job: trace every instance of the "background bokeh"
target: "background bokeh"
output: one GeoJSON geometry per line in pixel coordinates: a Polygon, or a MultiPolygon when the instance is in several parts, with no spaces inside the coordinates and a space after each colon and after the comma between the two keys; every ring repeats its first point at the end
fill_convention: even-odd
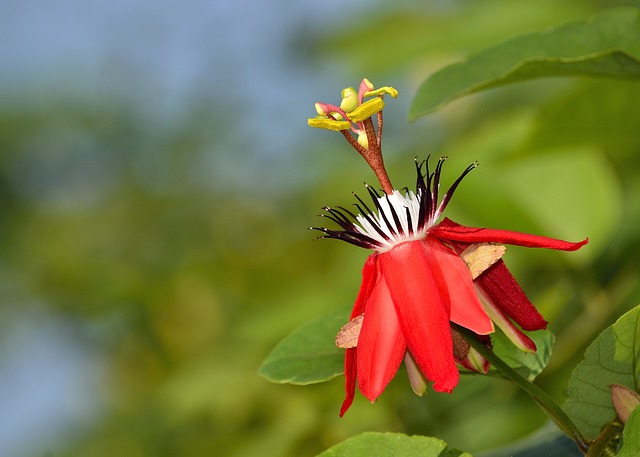
{"type": "Polygon", "coordinates": [[[492,226],[578,240],[589,235],[591,244],[576,254],[510,249],[506,260],[558,335],[554,355],[538,382],[560,401],[570,372],[591,339],[639,301],[640,209],[640,86],[632,81],[567,78],[528,82],[462,99],[436,114],[409,125],[406,112],[418,85],[433,71],[508,37],[591,15],[605,8],[640,4],[629,1],[484,0],[268,2],[190,0],[176,4],[140,1],[8,0],[0,17],[0,420],[0,456],[160,457],[165,456],[311,456],[360,430],[398,431],[438,436],[459,448],[477,452],[517,439],[544,425],[545,419],[532,402],[506,383],[483,378],[464,379],[454,395],[413,396],[401,373],[373,407],[360,396],[343,420],[337,414],[343,395],[342,378],[316,386],[271,385],[256,374],[269,349],[300,323],[354,301],[366,251],[331,240],[315,241],[306,228],[319,223],[315,216],[324,204],[351,204],[351,194],[375,176],[339,136],[306,127],[316,101],[337,102],[341,88],[367,77],[376,85],[394,85],[401,94],[385,108],[385,152],[392,180],[399,187],[414,184],[413,157],[449,155],[444,181],[452,180],[473,159],[482,163],[459,188],[447,215],[466,225],[492,226]]]}

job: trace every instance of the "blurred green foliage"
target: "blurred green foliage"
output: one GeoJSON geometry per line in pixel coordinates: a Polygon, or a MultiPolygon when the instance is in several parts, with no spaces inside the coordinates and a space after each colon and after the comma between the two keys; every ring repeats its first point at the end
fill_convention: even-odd
{"type": "Polygon", "coordinates": [[[584,359],[578,364],[571,377],[567,386],[568,398],[565,409],[586,437],[593,438],[599,435],[607,423],[617,418],[610,390],[611,385],[631,386],[628,388],[636,392],[640,379],[640,370],[637,365],[640,352],[637,340],[640,324],[639,316],[640,308],[636,307],[622,316],[618,321],[599,335],[587,349],[584,359]]]}
{"type": "MultiPolygon", "coordinates": [[[[529,399],[505,382],[477,377],[464,380],[453,395],[414,396],[400,375],[374,406],[359,397],[345,418],[337,418],[343,395],[342,377],[321,385],[301,387],[270,384],[256,374],[261,362],[274,345],[297,326],[318,315],[350,304],[355,297],[366,252],[331,240],[314,242],[306,227],[318,223],[314,216],[326,204],[348,205],[363,180],[373,181],[372,175],[338,135],[306,129],[295,154],[263,159],[229,139],[229,130],[244,128],[241,109],[217,100],[201,100],[187,116],[158,124],[146,110],[107,97],[87,99],[68,95],[47,97],[38,103],[5,103],[0,109],[0,274],[2,326],[10,327],[13,313],[27,306],[69,321],[79,329],[78,342],[92,351],[100,366],[95,394],[97,418],[50,445],[56,457],[271,456],[312,456],[360,431],[391,431],[438,436],[451,446],[473,452],[506,443],[540,428],[546,418],[529,399]]],[[[505,259],[558,336],[552,358],[538,383],[562,400],[567,380],[587,344],[622,313],[639,303],[640,196],[640,86],[634,82],[580,78],[532,81],[461,99],[438,113],[412,124],[405,123],[406,109],[418,86],[430,72],[501,40],[569,20],[585,18],[601,9],[634,2],[536,2],[492,0],[480,2],[401,2],[392,6],[373,4],[345,30],[332,29],[323,36],[303,36],[303,49],[292,45],[292,59],[304,50],[309,65],[332,65],[344,72],[344,86],[356,84],[364,75],[377,85],[390,84],[400,89],[400,100],[387,103],[385,145],[390,174],[397,187],[414,185],[413,157],[449,155],[444,180],[452,179],[472,160],[482,163],[458,190],[447,215],[466,225],[491,226],[577,240],[589,235],[591,244],[577,255],[512,248],[505,259]]],[[[286,102],[308,105],[309,117],[324,94],[309,94],[286,102]]],[[[305,129],[305,119],[291,120],[291,129],[305,129]]],[[[340,86],[326,90],[338,97],[340,86]]]]}

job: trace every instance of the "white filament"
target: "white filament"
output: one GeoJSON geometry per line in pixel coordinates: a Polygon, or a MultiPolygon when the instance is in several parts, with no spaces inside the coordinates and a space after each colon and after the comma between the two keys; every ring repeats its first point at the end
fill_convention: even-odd
{"type": "Polygon", "coordinates": [[[430,225],[426,224],[420,231],[418,230],[420,209],[420,201],[418,196],[409,190],[404,196],[397,190],[393,190],[392,194],[386,195],[378,198],[378,204],[382,210],[369,214],[369,218],[377,224],[387,237],[383,237],[365,217],[359,214],[356,218],[356,229],[363,234],[379,242],[381,246],[376,248],[377,251],[382,252],[388,251],[398,244],[403,242],[423,239],[430,225]],[[391,206],[397,215],[399,226],[395,223],[391,206]],[[406,216],[408,207],[409,218],[406,216]]]}

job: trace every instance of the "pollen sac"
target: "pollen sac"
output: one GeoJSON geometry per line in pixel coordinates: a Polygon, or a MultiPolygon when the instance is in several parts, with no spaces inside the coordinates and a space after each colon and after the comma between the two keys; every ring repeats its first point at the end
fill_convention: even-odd
{"type": "Polygon", "coordinates": [[[360,132],[358,135],[357,141],[363,148],[368,149],[369,147],[368,138],[366,134],[366,132],[360,132]]]}
{"type": "Polygon", "coordinates": [[[349,87],[342,90],[342,100],[340,104],[340,108],[344,111],[348,113],[352,111],[359,106],[358,93],[353,87],[349,87]]]}
{"type": "Polygon", "coordinates": [[[320,128],[330,130],[339,131],[346,130],[350,129],[351,125],[349,121],[332,119],[322,116],[317,117],[308,119],[308,125],[315,128],[320,128]]]}
{"type": "MultiPolygon", "coordinates": [[[[376,96],[383,95],[387,94],[394,98],[398,97],[398,91],[394,88],[390,86],[385,86],[378,89],[372,90],[365,92],[364,96],[376,96]]],[[[373,89],[373,86],[370,88],[373,89]]]]}
{"type": "Polygon", "coordinates": [[[352,110],[349,114],[349,118],[354,122],[361,122],[369,118],[379,112],[384,108],[384,101],[380,98],[374,98],[363,103],[359,106],[352,110]]]}

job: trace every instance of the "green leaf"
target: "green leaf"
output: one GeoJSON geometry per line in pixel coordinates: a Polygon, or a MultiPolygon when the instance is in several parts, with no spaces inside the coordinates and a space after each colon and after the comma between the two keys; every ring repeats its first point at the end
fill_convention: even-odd
{"type": "MultiPolygon", "coordinates": [[[[493,349],[496,354],[512,368],[519,372],[519,374],[531,381],[544,369],[550,358],[555,337],[550,331],[546,330],[526,333],[535,342],[537,349],[537,353],[527,353],[520,350],[505,336],[503,332],[497,331],[491,335],[493,343],[493,349]]],[[[493,375],[497,373],[493,368],[489,373],[493,375]]]]}
{"type": "Polygon", "coordinates": [[[623,434],[622,446],[618,455],[618,457],[637,457],[640,453],[640,408],[636,408],[631,415],[625,426],[623,434]]]}
{"type": "Polygon", "coordinates": [[[581,75],[623,78],[640,78],[640,11],[629,8],[604,11],[590,20],[569,23],[543,32],[522,35],[479,53],[463,62],[448,66],[430,76],[420,87],[409,111],[409,118],[413,120],[436,110],[453,100],[479,91],[536,78],[556,76],[581,75]]]}
{"type": "Polygon", "coordinates": [[[601,333],[585,351],[584,359],[575,368],[568,382],[568,399],[565,406],[566,412],[585,436],[591,438],[596,436],[604,425],[616,417],[611,398],[610,384],[620,384],[637,391],[640,385],[640,307],[636,307],[621,317],[618,321],[601,333]]]}
{"type": "Polygon", "coordinates": [[[455,450],[448,450],[447,445],[444,441],[435,438],[422,436],[409,436],[398,433],[365,432],[350,438],[334,446],[320,454],[316,457],[389,457],[393,456],[412,457],[471,457],[471,454],[455,450]]]}
{"type": "MultiPolygon", "coordinates": [[[[350,308],[343,308],[317,318],[297,328],[274,348],[262,364],[259,373],[269,381],[277,383],[288,383],[302,385],[325,382],[344,373],[344,349],[340,349],[335,346],[335,337],[342,326],[349,322],[350,308]]],[[[527,333],[536,343],[538,350],[535,354],[525,353],[514,346],[502,332],[496,331],[492,336],[495,351],[507,364],[529,380],[533,380],[544,368],[550,358],[554,337],[550,331],[540,331],[527,333]]],[[[489,374],[496,374],[492,369],[489,374]]]]}
{"type": "Polygon", "coordinates": [[[259,373],[269,381],[277,383],[287,383],[303,385],[324,382],[344,373],[344,350],[335,347],[335,337],[342,326],[349,321],[349,308],[342,308],[331,313],[320,317],[296,329],[276,346],[267,357],[260,368],[259,373]]]}

